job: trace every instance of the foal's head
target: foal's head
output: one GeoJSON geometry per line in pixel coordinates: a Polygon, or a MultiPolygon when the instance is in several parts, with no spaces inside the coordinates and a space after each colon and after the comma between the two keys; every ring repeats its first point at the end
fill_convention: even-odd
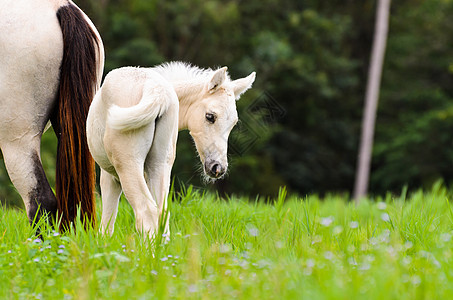
{"type": "Polygon", "coordinates": [[[228,138],[232,129],[238,121],[238,115],[236,109],[236,102],[242,94],[251,87],[255,79],[255,71],[247,77],[232,81],[227,74],[227,68],[225,67],[213,72],[206,84],[202,93],[202,99],[193,104],[188,122],[188,128],[193,138],[203,166],[204,174],[208,176],[208,179],[214,180],[222,177],[226,172],[228,166],[227,153],[228,138]]]}

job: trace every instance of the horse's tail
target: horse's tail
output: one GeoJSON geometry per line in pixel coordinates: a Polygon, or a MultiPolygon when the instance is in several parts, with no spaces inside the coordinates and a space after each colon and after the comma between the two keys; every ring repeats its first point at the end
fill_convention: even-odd
{"type": "Polygon", "coordinates": [[[148,86],[146,82],[145,84],[142,97],[140,101],[137,105],[129,107],[120,107],[116,105],[111,106],[108,112],[107,122],[110,128],[122,131],[127,131],[141,128],[153,121],[167,111],[171,103],[171,99],[177,97],[173,90],[158,85],[148,86]]]}
{"type": "Polygon", "coordinates": [[[59,216],[61,220],[61,228],[67,228],[75,219],[79,208],[83,222],[87,220],[95,223],[95,200],[94,196],[95,176],[95,163],[89,152],[86,136],[86,119],[90,104],[99,85],[103,64],[103,52],[102,43],[79,8],[72,3],[58,8],[57,17],[61,28],[63,39],[63,57],[60,72],[60,81],[57,104],[52,117],[52,123],[55,129],[58,139],[56,178],[56,194],[59,216]]]}

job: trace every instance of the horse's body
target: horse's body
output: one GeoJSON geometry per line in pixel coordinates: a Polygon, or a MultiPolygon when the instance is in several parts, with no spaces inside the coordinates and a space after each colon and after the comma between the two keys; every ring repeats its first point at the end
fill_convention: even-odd
{"type": "Polygon", "coordinates": [[[23,199],[30,222],[34,218],[40,205],[40,210],[56,215],[57,209],[65,224],[72,221],[76,213],[76,205],[80,204],[82,212],[91,219],[94,212],[93,191],[94,182],[93,163],[88,151],[85,140],[85,120],[89,105],[101,78],[103,66],[103,48],[101,40],[95,28],[83,12],[72,3],[64,0],[0,0],[0,146],[10,178],[23,199]],[[46,124],[50,119],[59,139],[57,163],[57,193],[55,197],[45,176],[40,159],[40,143],[42,134],[46,124]]]}
{"type": "MultiPolygon", "coordinates": [[[[159,218],[166,209],[171,170],[175,157],[177,134],[178,129],[189,129],[195,143],[207,176],[215,179],[222,177],[227,168],[227,143],[228,135],[238,119],[235,100],[246,90],[250,88],[255,78],[254,72],[248,77],[234,81],[230,80],[224,67],[215,71],[203,70],[180,63],[172,63],[153,68],[123,68],[115,70],[107,75],[103,85],[96,95],[90,108],[87,123],[87,135],[91,153],[101,168],[101,189],[103,206],[101,228],[103,232],[113,233],[119,198],[122,190],[134,210],[137,230],[147,232],[151,237],[156,233],[159,218]]],[[[169,234],[168,218],[165,231],[169,234]]]]}

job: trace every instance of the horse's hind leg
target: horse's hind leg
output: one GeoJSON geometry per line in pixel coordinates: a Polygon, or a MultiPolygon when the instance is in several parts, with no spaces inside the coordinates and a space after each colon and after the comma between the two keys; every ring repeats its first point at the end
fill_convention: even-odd
{"type": "Polygon", "coordinates": [[[118,210],[119,199],[121,194],[121,186],[117,179],[113,176],[104,170],[101,170],[100,181],[101,190],[102,196],[102,210],[101,229],[101,233],[105,234],[106,233],[113,234],[114,229],[114,225],[116,218],[118,210]]]}
{"type": "Polygon", "coordinates": [[[56,199],[51,189],[46,177],[41,163],[40,154],[40,142],[41,134],[33,135],[25,135],[8,142],[2,146],[2,150],[6,167],[10,178],[13,184],[23,199],[28,217],[31,224],[42,216],[43,212],[49,213],[53,216],[55,216],[57,209],[56,199]]]}

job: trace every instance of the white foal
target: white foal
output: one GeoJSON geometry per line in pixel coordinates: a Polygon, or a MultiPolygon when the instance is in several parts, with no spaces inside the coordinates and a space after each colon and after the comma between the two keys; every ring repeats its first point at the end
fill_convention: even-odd
{"type": "MultiPolygon", "coordinates": [[[[106,76],[103,86],[95,96],[88,115],[87,126],[88,142],[92,155],[101,168],[101,190],[103,206],[101,226],[101,232],[113,233],[121,190],[133,208],[136,219],[136,228],[152,237],[157,233],[159,218],[166,211],[171,171],[175,157],[177,134],[178,129],[189,129],[204,167],[205,175],[213,179],[221,178],[225,174],[227,167],[227,144],[229,133],[238,120],[235,102],[243,92],[250,88],[255,78],[254,72],[247,77],[233,81],[227,76],[226,67],[216,70],[204,70],[181,63],[171,63],[152,68],[122,68],[112,71],[106,76]]],[[[167,218],[165,232],[169,235],[169,223],[167,218]]]]}

